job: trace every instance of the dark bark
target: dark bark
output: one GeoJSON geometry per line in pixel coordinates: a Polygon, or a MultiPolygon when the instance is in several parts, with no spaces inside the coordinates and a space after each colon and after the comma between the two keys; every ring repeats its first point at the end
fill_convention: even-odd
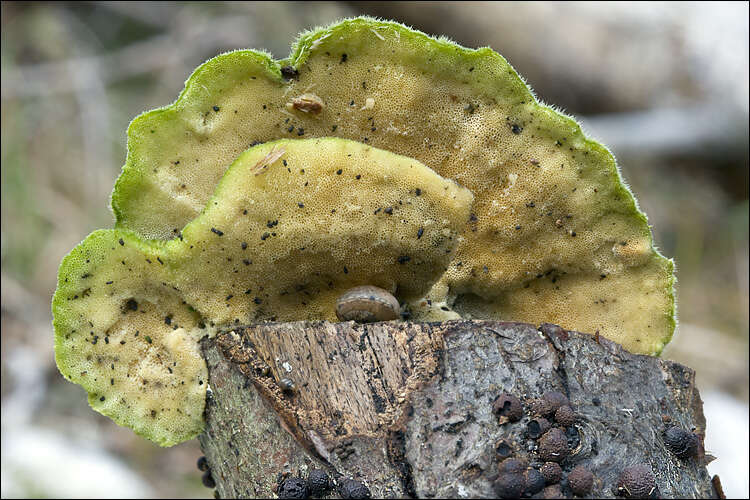
{"type": "MultiPolygon", "coordinates": [[[[604,338],[564,330],[556,326],[484,321],[452,321],[443,323],[392,322],[369,324],[315,322],[269,323],[237,328],[203,341],[211,389],[206,409],[207,427],[200,440],[221,497],[270,497],[283,477],[305,477],[313,467],[326,470],[339,484],[347,477],[366,483],[374,497],[496,497],[494,485],[498,475],[497,443],[504,440],[512,449],[512,457],[525,459],[532,468],[540,466],[535,441],[526,435],[531,409],[530,400],[553,390],[566,394],[578,416],[577,424],[567,429],[571,453],[561,464],[565,473],[582,464],[594,474],[593,497],[611,497],[620,471],[637,462],[651,466],[662,497],[716,497],[702,450],[705,421],[692,370],[674,362],[632,354],[604,338]],[[660,433],[672,423],[696,432],[701,442],[696,456],[679,459],[666,448],[660,433]],[[500,423],[492,411],[493,402],[501,392],[517,396],[524,405],[525,415],[517,422],[500,423]]],[[[572,497],[566,481],[562,481],[562,493],[572,497]]]]}

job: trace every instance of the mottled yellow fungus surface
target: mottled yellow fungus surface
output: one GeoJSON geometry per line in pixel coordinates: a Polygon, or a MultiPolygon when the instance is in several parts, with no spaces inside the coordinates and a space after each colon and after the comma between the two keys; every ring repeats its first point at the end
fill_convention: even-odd
{"type": "Polygon", "coordinates": [[[95,410],[163,446],[170,446],[196,436],[202,430],[207,370],[197,342],[204,333],[200,316],[182,301],[178,293],[167,282],[163,244],[148,244],[127,230],[100,230],[93,233],[67,255],[61,265],[53,306],[56,360],[59,370],[67,379],[80,385],[88,392],[89,403],[95,410]]]}
{"type": "Polygon", "coordinates": [[[414,319],[442,319],[460,316],[558,323],[567,328],[591,332],[598,331],[637,353],[658,354],[674,332],[673,263],[655,250],[647,222],[620,176],[614,159],[606,148],[584,136],[575,121],[538,102],[510,65],[490,48],[470,50],[443,39],[437,40],[398,24],[358,18],[302,35],[288,60],[275,62],[262,52],[243,50],[220,55],[197,68],[175,104],[143,114],[133,121],[128,132],[128,158],[111,199],[118,227],[129,228],[147,237],[171,239],[202,210],[226,167],[250,144],[274,139],[331,136],[344,137],[413,158],[471,190],[475,197],[472,216],[462,229],[461,245],[440,282],[422,301],[411,304],[414,319]]]}
{"type": "Polygon", "coordinates": [[[103,230],[93,233],[63,260],[53,304],[57,365],[65,377],[88,390],[91,407],[165,447],[196,436],[202,430],[207,370],[198,348],[198,340],[221,326],[264,320],[335,319],[336,298],[346,290],[359,285],[378,285],[406,301],[421,298],[445,271],[458,243],[458,235],[469,218],[473,194],[416,161],[354,141],[335,138],[282,140],[252,147],[232,164],[203,211],[171,241],[146,240],[128,229],[103,230]]]}

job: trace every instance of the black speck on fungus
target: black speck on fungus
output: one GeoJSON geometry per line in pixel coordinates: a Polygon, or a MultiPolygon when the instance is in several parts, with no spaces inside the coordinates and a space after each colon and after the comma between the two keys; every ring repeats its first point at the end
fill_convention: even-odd
{"type": "Polygon", "coordinates": [[[695,434],[684,429],[678,426],[670,426],[663,434],[663,439],[665,444],[670,451],[680,458],[686,458],[695,455],[699,447],[699,439],[695,434]]]}
{"type": "Polygon", "coordinates": [[[511,394],[503,393],[496,398],[493,404],[493,413],[499,418],[499,422],[501,425],[507,422],[515,422],[521,419],[523,415],[523,408],[519,399],[511,394]]]}
{"type": "Polygon", "coordinates": [[[292,477],[284,480],[279,487],[277,494],[280,499],[305,499],[309,497],[309,492],[307,482],[299,477],[292,477]]]}
{"type": "Polygon", "coordinates": [[[581,465],[577,465],[568,475],[568,482],[574,495],[584,496],[589,494],[593,486],[593,474],[588,469],[581,465]]]}
{"type": "Polygon", "coordinates": [[[347,499],[368,499],[372,496],[369,490],[362,482],[351,479],[343,479],[339,485],[338,490],[342,498],[347,499]]]}
{"type": "Polygon", "coordinates": [[[201,471],[205,471],[209,470],[209,466],[207,460],[205,456],[201,456],[197,461],[197,468],[201,471]]]}
{"type": "Polygon", "coordinates": [[[298,78],[299,74],[299,72],[291,66],[285,66],[280,69],[281,74],[284,79],[289,80],[293,78],[298,78]]]}
{"type": "Polygon", "coordinates": [[[329,490],[331,486],[328,474],[324,470],[318,469],[313,469],[309,474],[307,482],[310,493],[315,496],[320,496],[329,490]]]}
{"type": "Polygon", "coordinates": [[[558,428],[553,428],[546,433],[539,439],[538,448],[539,457],[544,461],[559,462],[566,458],[569,453],[568,441],[564,432],[558,428]]]}
{"type": "Polygon", "coordinates": [[[560,482],[562,478],[563,472],[561,467],[558,463],[554,462],[545,462],[540,469],[540,471],[544,478],[547,484],[554,484],[560,482]]]}
{"type": "Polygon", "coordinates": [[[628,498],[657,498],[659,495],[655,479],[650,466],[642,464],[638,464],[624,468],[618,479],[615,491],[618,496],[622,496],[628,498]]]}

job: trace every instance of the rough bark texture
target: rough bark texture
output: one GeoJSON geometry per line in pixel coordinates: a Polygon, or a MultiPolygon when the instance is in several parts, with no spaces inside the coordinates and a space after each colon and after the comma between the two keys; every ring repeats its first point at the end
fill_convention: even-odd
{"type": "MultiPolygon", "coordinates": [[[[237,327],[202,343],[208,365],[211,390],[206,409],[207,428],[200,438],[221,498],[273,496],[282,477],[306,477],[311,469],[325,469],[338,484],[350,477],[367,484],[373,497],[495,497],[499,457],[495,448],[501,440],[510,446],[514,458],[525,459],[530,467],[540,466],[536,441],[526,434],[533,400],[552,390],[566,394],[578,416],[576,424],[565,429],[571,452],[561,463],[565,474],[577,465],[585,465],[594,475],[593,497],[613,497],[618,476],[625,467],[639,463],[651,466],[662,497],[706,498],[718,496],[705,467],[707,460],[702,451],[705,421],[692,370],[674,362],[633,354],[602,337],[566,331],[557,326],[483,321],[453,321],[442,323],[392,322],[369,324],[315,322],[273,323],[237,327]],[[701,442],[697,455],[681,460],[667,449],[660,433],[671,423],[696,432],[701,442]],[[493,401],[503,392],[517,396],[525,406],[521,420],[502,423],[492,412],[493,401]]],[[[562,495],[573,497],[566,479],[560,484],[562,495]]],[[[341,492],[333,491],[327,497],[338,498],[341,492]]]]}

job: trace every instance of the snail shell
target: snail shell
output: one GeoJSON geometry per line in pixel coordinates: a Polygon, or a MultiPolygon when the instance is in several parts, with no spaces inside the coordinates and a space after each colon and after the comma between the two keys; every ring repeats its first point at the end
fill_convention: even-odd
{"type": "Polygon", "coordinates": [[[372,322],[398,319],[400,306],[396,298],[385,290],[381,288],[367,285],[350,289],[340,296],[336,304],[336,314],[340,321],[372,322]]]}

